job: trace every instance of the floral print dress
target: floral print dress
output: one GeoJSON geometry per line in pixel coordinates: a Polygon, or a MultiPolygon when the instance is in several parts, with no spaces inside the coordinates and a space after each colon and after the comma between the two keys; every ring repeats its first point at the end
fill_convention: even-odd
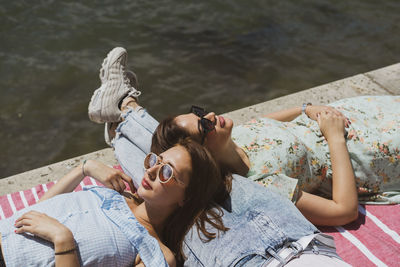
{"type": "MultiPolygon", "coordinates": [[[[286,196],[294,202],[297,200],[297,195],[300,190],[319,194],[329,198],[332,192],[332,173],[329,150],[327,142],[321,133],[318,124],[303,114],[290,122],[281,122],[267,118],[259,118],[233,128],[232,139],[246,152],[249,157],[251,164],[247,177],[286,196]]],[[[356,179],[360,202],[365,203],[383,204],[400,203],[400,96],[364,96],[340,100],[329,105],[338,109],[352,122],[348,129],[346,141],[356,179]]]]}

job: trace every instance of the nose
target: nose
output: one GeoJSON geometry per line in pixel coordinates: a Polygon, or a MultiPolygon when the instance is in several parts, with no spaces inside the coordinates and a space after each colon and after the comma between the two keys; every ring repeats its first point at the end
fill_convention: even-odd
{"type": "Polygon", "coordinates": [[[216,116],[217,115],[213,112],[210,112],[203,117],[215,123],[216,119],[215,115],[216,116]]]}
{"type": "Polygon", "coordinates": [[[153,166],[146,170],[146,172],[150,180],[154,181],[156,179],[159,167],[159,165],[157,164],[153,166]]]}

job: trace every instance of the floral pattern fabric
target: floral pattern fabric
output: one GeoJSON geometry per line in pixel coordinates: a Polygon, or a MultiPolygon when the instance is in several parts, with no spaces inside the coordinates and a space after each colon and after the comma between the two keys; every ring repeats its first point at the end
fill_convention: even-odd
{"type": "MultiPolygon", "coordinates": [[[[234,128],[232,134],[233,140],[246,152],[249,157],[251,164],[247,177],[282,194],[295,202],[299,190],[319,194],[329,198],[332,192],[332,172],[328,145],[320,131],[317,122],[310,119],[304,114],[289,122],[280,122],[266,117],[255,119],[245,124],[234,128]]],[[[358,189],[360,202],[380,204],[400,203],[400,96],[365,96],[345,99],[330,104],[349,118],[351,123],[347,131],[346,141],[355,175],[358,189]]]]}

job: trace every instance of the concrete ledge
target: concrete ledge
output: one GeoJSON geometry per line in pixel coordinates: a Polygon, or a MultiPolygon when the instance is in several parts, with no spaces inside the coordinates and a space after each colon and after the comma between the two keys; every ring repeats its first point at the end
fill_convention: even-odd
{"type": "Polygon", "coordinates": [[[8,177],[0,180],[0,195],[1,195],[31,188],[38,184],[42,184],[59,179],[69,172],[69,171],[77,166],[85,159],[94,159],[110,165],[117,165],[118,163],[114,156],[113,150],[109,148],[104,149],[87,154],[69,159],[39,168],[19,174],[8,177]]]}
{"type": "MultiPolygon", "coordinates": [[[[253,118],[272,112],[299,105],[305,102],[311,102],[315,104],[327,104],[340,99],[362,95],[400,95],[400,62],[393,65],[366,73],[357,75],[341,80],[333,82],[296,93],[268,101],[224,114],[222,115],[232,118],[236,124],[241,124],[253,118]]],[[[0,195],[2,195],[30,188],[38,184],[47,183],[51,181],[59,179],[80,163],[84,159],[95,159],[110,165],[117,165],[112,149],[108,148],[91,153],[26,172],[6,178],[0,180],[0,195]]]]}
{"type": "Polygon", "coordinates": [[[276,111],[300,105],[305,102],[311,102],[314,104],[327,104],[340,99],[364,95],[395,95],[397,87],[397,94],[400,94],[400,63],[363,74],[360,74],[347,78],[309,89],[261,103],[224,114],[233,119],[236,124],[241,124],[253,118],[276,111]],[[385,83],[387,88],[382,86],[381,83],[385,83]],[[380,84],[376,80],[382,81],[380,84]]]}

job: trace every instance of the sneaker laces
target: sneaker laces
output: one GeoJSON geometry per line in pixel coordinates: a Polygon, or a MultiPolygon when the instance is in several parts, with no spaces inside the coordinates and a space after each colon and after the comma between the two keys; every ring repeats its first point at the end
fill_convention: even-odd
{"type": "Polygon", "coordinates": [[[132,97],[136,98],[141,95],[141,91],[139,91],[131,85],[131,82],[128,76],[127,75],[126,71],[124,70],[123,74],[124,80],[124,84],[126,88],[127,88],[129,92],[128,91],[127,97],[132,97]]]}

